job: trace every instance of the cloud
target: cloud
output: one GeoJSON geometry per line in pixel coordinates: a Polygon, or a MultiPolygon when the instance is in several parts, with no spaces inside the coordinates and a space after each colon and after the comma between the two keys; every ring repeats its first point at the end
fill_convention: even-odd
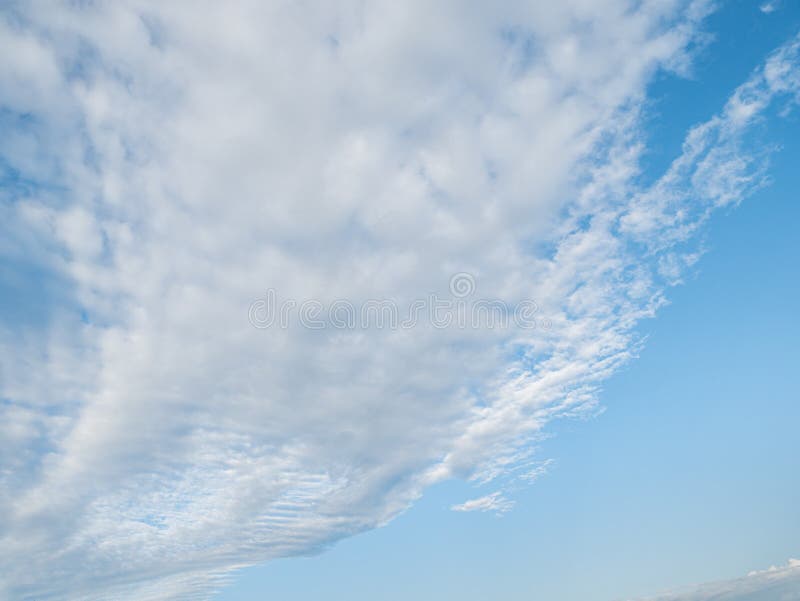
{"type": "Polygon", "coordinates": [[[653,186],[642,186],[638,163],[646,142],[640,119],[646,84],[658,69],[684,69],[707,5],[702,2],[575,2],[557,5],[507,3],[500,7],[418,2],[173,4],[65,2],[45,10],[23,3],[7,5],[0,21],[0,44],[15,60],[0,65],[0,118],[7,133],[0,142],[0,257],[18,273],[36,276],[44,291],[27,321],[0,320],[0,563],[0,592],[8,599],[204,599],[231,570],[273,558],[319,551],[339,539],[382,525],[407,508],[430,483],[457,477],[492,486],[534,474],[531,446],[550,420],[595,411],[598,385],[638,351],[636,324],[664,303],[664,293],[698,258],[691,236],[715,208],[734,204],[763,182],[763,157],[753,154],[752,126],[773,99],[797,96],[797,40],[788,44],[734,94],[721,114],[690,132],[682,155],[653,186]],[[390,299],[404,310],[431,294],[451,298],[450,277],[469,273],[477,287],[469,299],[536,300],[542,326],[532,330],[419,326],[412,329],[253,328],[248,308],[270,288],[286,299],[353,302],[390,299]]]}
{"type": "Polygon", "coordinates": [[[773,566],[766,570],[750,572],[747,576],[729,581],[713,583],[690,588],[656,597],[651,598],[651,601],[698,601],[710,599],[721,601],[788,601],[800,599],[800,561],[791,558],[786,566],[777,567],[773,566]]]}
{"type": "Polygon", "coordinates": [[[477,511],[486,512],[490,511],[495,512],[500,515],[512,509],[513,507],[513,502],[507,499],[499,492],[495,492],[488,495],[466,501],[464,503],[453,505],[450,510],[461,512],[470,512],[477,511]]]}
{"type": "Polygon", "coordinates": [[[778,10],[779,6],[779,2],[775,1],[769,1],[771,2],[766,2],[760,5],[759,8],[760,11],[765,14],[770,14],[778,10]]]}

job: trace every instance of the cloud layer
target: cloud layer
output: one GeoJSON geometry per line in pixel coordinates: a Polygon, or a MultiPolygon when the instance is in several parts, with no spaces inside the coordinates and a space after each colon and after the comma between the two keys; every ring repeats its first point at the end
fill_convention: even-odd
{"type": "Polygon", "coordinates": [[[0,117],[8,134],[0,143],[4,282],[20,298],[20,314],[0,323],[0,484],[0,591],[10,599],[203,599],[231,569],[276,557],[316,551],[341,538],[387,523],[437,480],[462,477],[497,489],[459,509],[508,503],[500,491],[510,479],[533,479],[539,472],[530,444],[550,419],[594,410],[598,384],[637,352],[636,324],[664,303],[664,288],[678,282],[699,256],[691,237],[715,208],[734,204],[763,181],[763,157],[742,148],[771,101],[797,98],[798,41],[791,41],[734,94],[719,115],[689,132],[682,154],[658,181],[644,186],[638,165],[645,146],[641,110],[647,82],[658,69],[685,70],[707,5],[698,1],[573,1],[557,5],[507,3],[501,8],[452,2],[247,3],[64,3],[56,9],[13,3],[0,19],[0,47],[19,59],[0,66],[0,117]],[[424,322],[412,329],[253,328],[247,310],[270,288],[286,299],[350,300],[390,299],[405,309],[430,293],[446,297],[454,273],[471,274],[477,287],[470,299],[535,300],[547,328],[438,328],[424,322]]]}

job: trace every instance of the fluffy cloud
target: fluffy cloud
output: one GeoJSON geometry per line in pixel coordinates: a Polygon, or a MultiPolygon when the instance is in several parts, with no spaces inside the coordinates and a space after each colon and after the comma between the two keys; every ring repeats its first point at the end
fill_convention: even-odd
{"type": "Polygon", "coordinates": [[[486,483],[537,474],[530,444],[549,419],[594,410],[598,384],[637,351],[634,325],[663,304],[663,292],[698,258],[690,237],[714,208],[735,203],[761,182],[761,158],[741,151],[751,126],[774,97],[796,97],[798,43],[790,42],[736,93],[720,115],[689,133],[683,154],[657,183],[642,188],[637,165],[644,143],[639,114],[647,81],[658,69],[684,70],[706,3],[677,0],[482,4],[405,2],[166,4],[142,1],[119,3],[10,4],[0,20],[0,46],[18,59],[0,64],[2,203],[2,261],[19,280],[41,282],[33,292],[15,284],[24,317],[0,322],[0,421],[3,464],[0,473],[0,590],[8,599],[204,599],[228,570],[272,558],[313,551],[394,518],[433,482],[458,477],[486,483]],[[437,327],[428,321],[411,328],[309,329],[292,320],[286,327],[253,328],[247,311],[270,288],[283,299],[351,302],[390,300],[403,312],[430,294],[451,299],[450,277],[468,273],[477,287],[467,300],[497,299],[509,306],[536,299],[538,328],[437,327]]]}

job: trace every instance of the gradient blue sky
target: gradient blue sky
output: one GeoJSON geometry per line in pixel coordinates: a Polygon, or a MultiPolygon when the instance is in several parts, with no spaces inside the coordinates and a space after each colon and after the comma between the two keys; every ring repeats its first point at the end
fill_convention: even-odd
{"type": "Polygon", "coordinates": [[[797,391],[800,273],[800,3],[794,0],[579,0],[465,4],[442,1],[165,3],[131,0],[124,2],[3,3],[0,14],[0,597],[13,601],[516,600],[800,601],[800,395],[797,391]],[[287,299],[361,303],[390,299],[401,309],[427,295],[538,304],[537,327],[437,327],[423,320],[413,328],[309,328],[300,320],[276,328],[257,320],[268,289],[287,299]],[[477,287],[462,297],[453,284],[455,276],[477,287]]]}
{"type": "MultiPolygon", "coordinates": [[[[585,421],[558,421],[547,428],[552,437],[541,444],[541,454],[555,460],[549,473],[515,494],[516,506],[508,514],[450,512],[449,507],[471,494],[468,484],[439,484],[388,526],[341,542],[317,557],[281,560],[243,571],[235,583],[214,597],[219,601],[343,599],[353,600],[464,599],[603,601],[642,597],[693,584],[736,578],[800,556],[800,403],[798,388],[800,264],[800,120],[795,116],[766,122],[770,142],[781,148],[771,159],[769,186],[713,218],[704,238],[707,251],[691,278],[669,292],[670,305],[640,327],[649,339],[639,358],[607,382],[601,395],[604,414],[585,421]]],[[[776,47],[800,29],[800,3],[784,2],[776,12],[764,15],[752,1],[727,2],[709,21],[710,38],[689,79],[665,75],[652,84],[649,169],[658,174],[679,152],[685,130],[716,113],[729,94],[776,47]]]]}

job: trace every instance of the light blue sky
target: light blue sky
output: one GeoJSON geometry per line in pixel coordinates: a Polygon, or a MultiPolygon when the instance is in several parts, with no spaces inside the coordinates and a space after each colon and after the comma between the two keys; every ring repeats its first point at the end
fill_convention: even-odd
{"type": "MultiPolygon", "coordinates": [[[[800,556],[800,398],[797,384],[800,274],[800,115],[766,121],[769,142],[781,149],[770,159],[770,184],[739,205],[714,216],[704,236],[707,252],[685,283],[669,291],[670,304],[639,328],[648,338],[640,357],[606,383],[600,399],[606,411],[594,420],[554,422],[547,430],[554,436],[540,444],[540,456],[556,460],[549,474],[515,493],[516,506],[507,514],[451,512],[448,508],[472,493],[465,483],[445,483],[430,489],[419,502],[388,526],[341,542],[319,556],[281,560],[243,571],[234,583],[215,597],[216,601],[299,601],[328,599],[404,601],[414,599],[607,601],[642,597],[693,584],[737,578],[800,556]]],[[[773,50],[800,28],[800,4],[785,2],[779,11],[764,16],[751,2],[730,2],[709,20],[712,37],[689,79],[663,76],[651,86],[650,170],[655,174],[678,154],[686,129],[714,115],[732,90],[773,50]]]]}
{"type": "Polygon", "coordinates": [[[134,1],[43,5],[13,1],[0,6],[0,597],[14,601],[371,601],[375,600],[800,601],[800,396],[797,391],[800,274],[800,2],[792,1],[615,0],[462,4],[424,0],[269,3],[253,0],[198,5],[134,1]],[[402,315],[415,298],[537,304],[536,327],[439,327],[423,320],[411,329],[365,326],[309,328],[301,321],[266,327],[253,318],[267,290],[300,302],[395,303],[402,315]],[[471,289],[458,295],[455,277],[471,289]]]}
{"type": "Polygon", "coordinates": [[[642,327],[650,337],[639,359],[609,381],[601,395],[607,411],[596,419],[555,423],[549,430],[556,436],[540,445],[542,454],[557,461],[550,473],[516,494],[516,508],[499,518],[491,513],[454,513],[448,508],[469,493],[466,484],[443,484],[431,490],[405,514],[384,528],[344,541],[317,557],[281,560],[242,572],[237,582],[215,597],[221,601],[340,599],[518,599],[610,600],[645,596],[683,585],[734,578],[799,556],[800,403],[795,372],[800,325],[796,316],[798,280],[790,276],[800,253],[796,225],[800,210],[797,200],[800,127],[796,123],[778,133],[786,147],[773,161],[774,184],[712,223],[707,250],[696,277],[671,292],[672,304],[642,327]]]}

